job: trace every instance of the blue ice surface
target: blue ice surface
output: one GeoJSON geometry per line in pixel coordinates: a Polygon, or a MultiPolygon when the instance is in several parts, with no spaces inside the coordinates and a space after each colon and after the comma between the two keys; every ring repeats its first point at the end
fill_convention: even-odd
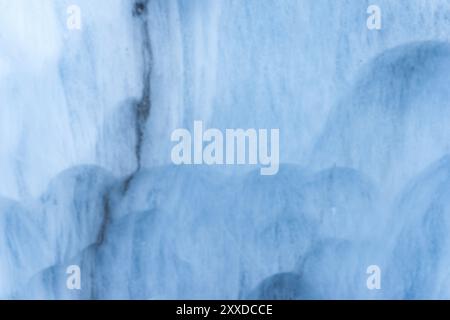
{"type": "Polygon", "coordinates": [[[450,3],[445,0],[376,1],[382,12],[382,30],[369,30],[366,25],[368,1],[300,0],[144,0],[145,10],[137,10],[134,0],[79,0],[83,29],[71,31],[66,26],[68,1],[0,0],[0,298],[61,299],[450,299],[450,291],[450,89],[450,22],[450,3]],[[171,163],[171,132],[177,128],[192,129],[195,120],[201,120],[209,128],[280,128],[280,170],[275,176],[262,176],[257,166],[176,166],[171,163]],[[69,290],[67,266],[80,266],[81,290],[69,290]],[[376,265],[381,271],[381,289],[369,290],[367,267],[376,265]]]}

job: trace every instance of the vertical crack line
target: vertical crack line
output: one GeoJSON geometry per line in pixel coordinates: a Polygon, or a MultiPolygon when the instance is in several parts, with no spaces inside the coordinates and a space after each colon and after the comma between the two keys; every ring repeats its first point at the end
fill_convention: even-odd
{"type": "Polygon", "coordinates": [[[96,241],[96,245],[99,246],[103,243],[106,237],[106,235],[107,227],[110,221],[111,217],[110,197],[110,193],[113,191],[109,188],[105,193],[103,196],[102,200],[103,208],[103,219],[96,241]]]}
{"type": "Polygon", "coordinates": [[[142,56],[143,68],[142,72],[143,90],[140,98],[135,107],[135,119],[136,137],[135,152],[137,163],[137,167],[136,172],[140,170],[142,166],[142,150],[146,124],[149,118],[151,109],[151,77],[153,58],[149,28],[148,13],[148,8],[150,0],[138,0],[134,2],[133,13],[133,17],[138,19],[139,26],[142,39],[142,56]]]}
{"type": "MultiPolygon", "coordinates": [[[[134,106],[136,143],[135,146],[135,154],[137,163],[137,167],[135,171],[125,182],[125,191],[127,188],[135,173],[141,169],[142,165],[142,148],[145,132],[145,127],[150,115],[151,103],[151,76],[153,59],[150,36],[148,18],[148,5],[151,0],[138,0],[134,2],[132,15],[138,21],[139,29],[142,39],[142,72],[143,90],[140,98],[134,106]]],[[[103,221],[94,247],[96,252],[104,242],[106,238],[107,229],[111,219],[111,188],[103,196],[103,221]]],[[[98,298],[96,283],[93,283],[91,289],[91,298],[98,298]]],[[[96,273],[94,269],[93,274],[96,273]]]]}

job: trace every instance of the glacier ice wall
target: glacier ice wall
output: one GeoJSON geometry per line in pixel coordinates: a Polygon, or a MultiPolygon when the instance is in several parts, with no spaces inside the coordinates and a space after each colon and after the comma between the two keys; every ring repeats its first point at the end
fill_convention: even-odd
{"type": "Polygon", "coordinates": [[[60,0],[0,0],[0,298],[57,299],[321,299],[450,298],[447,264],[449,257],[449,125],[450,23],[450,4],[446,0],[376,1],[382,12],[382,30],[368,30],[366,25],[368,1],[296,0],[60,0]],[[280,169],[276,176],[262,176],[250,167],[178,166],[170,164],[171,132],[180,127],[192,129],[194,120],[202,120],[208,128],[280,128],[280,169]],[[368,290],[366,269],[373,264],[381,268],[381,290],[368,290]],[[75,4],[80,8],[82,30],[67,29],[68,6],[75,4]],[[68,290],[67,266],[80,266],[81,290],[68,290]]]}

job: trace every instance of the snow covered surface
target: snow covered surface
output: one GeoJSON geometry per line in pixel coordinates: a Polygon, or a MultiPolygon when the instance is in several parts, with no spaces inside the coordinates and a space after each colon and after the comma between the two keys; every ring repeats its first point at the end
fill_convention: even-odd
{"type": "Polygon", "coordinates": [[[0,0],[0,298],[59,299],[184,299],[248,298],[321,299],[450,298],[450,66],[450,3],[445,0],[376,1],[382,12],[382,30],[368,30],[366,25],[368,1],[297,0],[0,0]],[[247,167],[175,166],[170,162],[171,132],[180,127],[192,129],[195,119],[212,128],[280,128],[280,170],[276,176],[261,176],[258,170],[247,167]],[[373,264],[381,269],[381,290],[368,290],[366,269],[373,264]],[[82,30],[67,29],[68,7],[75,4],[81,9],[82,30]],[[81,271],[81,290],[68,290],[66,269],[77,264],[81,271]]]}

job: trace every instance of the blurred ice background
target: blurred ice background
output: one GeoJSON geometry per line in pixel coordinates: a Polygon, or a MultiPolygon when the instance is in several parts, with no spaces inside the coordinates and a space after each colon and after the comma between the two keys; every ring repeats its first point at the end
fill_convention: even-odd
{"type": "Polygon", "coordinates": [[[445,0],[341,0],[0,0],[0,298],[57,299],[238,299],[387,299],[450,298],[450,89],[450,3],[445,0]],[[205,126],[219,128],[280,128],[280,172],[275,176],[259,176],[259,169],[208,167],[174,167],[170,163],[171,131],[179,127],[192,128],[193,120],[204,120],[205,126]],[[382,10],[382,30],[367,30],[367,6],[377,4],[382,10]],[[82,290],[68,290],[66,267],[76,264],[81,268],[82,290]],[[81,8],[82,30],[67,29],[67,6],[75,4],[81,8]],[[369,290],[366,285],[369,265],[378,265],[382,271],[381,290],[369,290]]]}

